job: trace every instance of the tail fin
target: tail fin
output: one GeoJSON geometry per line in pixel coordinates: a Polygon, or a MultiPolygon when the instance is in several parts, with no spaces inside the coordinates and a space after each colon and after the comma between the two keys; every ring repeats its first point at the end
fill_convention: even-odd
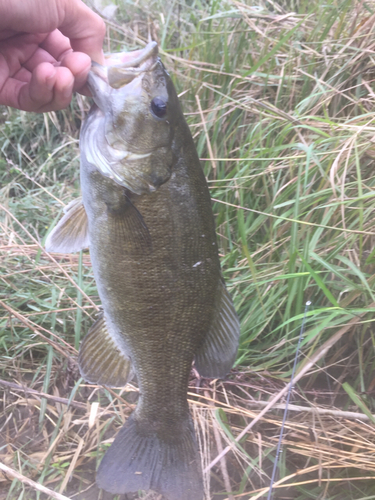
{"type": "Polygon", "coordinates": [[[190,419],[185,429],[174,439],[163,440],[157,437],[156,433],[148,430],[144,432],[132,415],[121,429],[114,442],[102,460],[97,475],[97,483],[99,487],[110,493],[119,494],[134,492],[141,490],[152,490],[162,494],[169,500],[203,500],[203,493],[202,474],[192,421],[190,419]]]}

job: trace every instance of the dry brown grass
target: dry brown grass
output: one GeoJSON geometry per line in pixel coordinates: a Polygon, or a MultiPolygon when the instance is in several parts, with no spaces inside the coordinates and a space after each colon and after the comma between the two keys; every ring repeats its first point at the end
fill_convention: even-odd
{"type": "MultiPolygon", "coordinates": [[[[306,1],[278,1],[250,5],[235,0],[217,3],[218,9],[211,13],[212,3],[163,5],[138,3],[119,9],[119,19],[108,22],[108,50],[122,50],[124,45],[144,44],[149,33],[173,51],[160,51],[177,84],[213,193],[223,268],[242,319],[240,364],[226,381],[199,380],[193,370],[189,395],[200,447],[207,499],[266,498],[290,374],[304,301],[314,300],[308,323],[287,420],[274,498],[303,500],[307,498],[354,500],[375,498],[374,365],[374,337],[373,326],[375,270],[374,249],[374,127],[375,2],[317,2],[317,11],[306,1]],[[280,45],[279,41],[294,29],[293,36],[280,45]],[[345,381],[354,388],[348,396],[345,381]]],[[[79,377],[76,361],[78,343],[93,321],[100,306],[91,270],[89,255],[50,255],[43,250],[43,237],[61,208],[78,194],[78,125],[87,103],[81,99],[64,113],[38,117],[7,111],[0,142],[5,160],[1,163],[0,278],[3,287],[0,291],[0,461],[20,476],[0,473],[0,500],[33,500],[38,498],[36,486],[25,481],[30,480],[68,498],[82,500],[112,500],[114,496],[97,491],[94,472],[104,452],[137,402],[136,384],[115,391],[84,383],[79,377]]],[[[161,500],[150,492],[143,499],[161,500]]]]}

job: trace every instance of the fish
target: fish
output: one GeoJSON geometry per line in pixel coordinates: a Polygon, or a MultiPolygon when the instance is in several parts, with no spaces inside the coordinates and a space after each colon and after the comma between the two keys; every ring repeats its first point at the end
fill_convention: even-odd
{"type": "Polygon", "coordinates": [[[64,216],[47,238],[46,249],[52,252],[73,252],[89,248],[95,280],[102,305],[102,312],[81,343],[78,360],[81,375],[89,383],[122,388],[135,374],[139,387],[139,399],[135,409],[118,433],[101,462],[97,474],[97,486],[113,494],[152,490],[171,500],[202,500],[204,496],[201,465],[193,423],[187,400],[188,383],[193,361],[200,376],[224,378],[235,362],[240,332],[239,320],[221,273],[214,219],[208,187],[189,128],[185,120],[174,85],[159,56],[157,42],[150,42],[144,49],[111,56],[106,67],[93,63],[87,80],[94,102],[82,126],[80,137],[80,178],[82,199],[73,200],[65,209],[64,216]]]}

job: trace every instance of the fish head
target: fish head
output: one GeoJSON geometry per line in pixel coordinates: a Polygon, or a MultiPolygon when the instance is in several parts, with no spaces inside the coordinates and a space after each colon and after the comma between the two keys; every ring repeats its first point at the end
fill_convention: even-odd
{"type": "Polygon", "coordinates": [[[94,64],[89,74],[88,85],[96,105],[91,118],[87,119],[88,124],[81,132],[81,149],[86,150],[88,158],[105,175],[137,194],[153,191],[169,179],[175,158],[172,149],[172,144],[178,116],[181,112],[177,96],[173,84],[158,55],[157,42],[151,42],[144,49],[128,53],[116,54],[109,57],[106,66],[94,64]],[[86,138],[85,145],[82,139],[82,134],[86,138]],[[92,154],[96,149],[97,155],[92,154]]]}

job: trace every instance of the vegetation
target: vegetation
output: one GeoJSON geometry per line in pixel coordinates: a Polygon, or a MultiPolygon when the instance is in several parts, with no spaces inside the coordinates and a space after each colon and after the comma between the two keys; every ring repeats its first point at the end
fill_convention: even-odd
{"type": "MultiPolygon", "coordinates": [[[[306,302],[311,301],[296,371],[306,370],[293,389],[274,499],[375,499],[375,373],[374,338],[375,285],[375,173],[374,57],[375,7],[374,0],[257,0],[182,0],[174,2],[118,0],[116,11],[108,21],[107,50],[120,51],[143,46],[150,36],[159,42],[161,55],[174,81],[207,176],[214,204],[223,272],[241,319],[241,344],[235,369],[226,382],[191,379],[192,410],[199,433],[204,468],[229,444],[233,448],[205,474],[206,498],[266,499],[281,424],[284,396],[235,444],[234,439],[289,382],[306,302]]],[[[78,96],[67,111],[37,115],[2,108],[0,138],[0,246],[1,250],[0,327],[0,461],[30,479],[72,499],[112,499],[94,488],[95,469],[115,433],[135,405],[138,388],[132,384],[121,390],[107,390],[80,380],[75,359],[80,340],[92,323],[99,305],[88,252],[79,255],[47,254],[42,247],[47,234],[61,215],[63,206],[79,194],[79,125],[90,101],[78,96]]],[[[0,475],[0,500],[50,498],[19,480],[0,475]]]]}

